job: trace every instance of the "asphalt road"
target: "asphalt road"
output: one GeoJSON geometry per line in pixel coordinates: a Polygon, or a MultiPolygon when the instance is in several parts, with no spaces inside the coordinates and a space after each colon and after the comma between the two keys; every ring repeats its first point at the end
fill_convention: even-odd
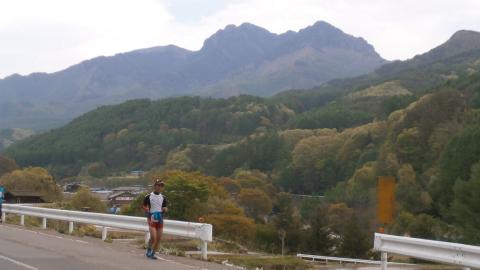
{"type": "Polygon", "coordinates": [[[156,261],[146,258],[143,250],[126,243],[105,243],[98,239],[86,237],[80,238],[60,234],[52,231],[28,230],[18,226],[8,225],[0,225],[0,270],[87,270],[92,269],[113,270],[126,269],[124,270],[149,269],[181,270],[204,269],[214,270],[221,269],[233,269],[222,265],[186,258],[172,256],[160,255],[160,259],[156,261]]]}

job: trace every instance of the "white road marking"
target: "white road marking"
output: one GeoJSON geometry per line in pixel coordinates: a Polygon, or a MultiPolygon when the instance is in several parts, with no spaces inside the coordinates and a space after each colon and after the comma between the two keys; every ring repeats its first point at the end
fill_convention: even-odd
{"type": "Polygon", "coordinates": [[[19,266],[32,270],[39,270],[39,269],[33,266],[20,262],[8,257],[1,255],[0,254],[0,259],[3,259],[19,266]]]}
{"type": "Polygon", "coordinates": [[[195,268],[195,266],[185,264],[181,263],[171,260],[160,257],[156,257],[160,260],[176,264],[184,266],[190,268],[195,268]]]}
{"type": "Polygon", "coordinates": [[[17,228],[8,226],[1,226],[10,229],[19,231],[23,231],[37,234],[44,235],[44,236],[56,238],[65,240],[78,242],[84,244],[88,244],[88,242],[76,239],[72,239],[59,236],[49,234],[36,231],[35,231],[24,229],[17,228]]]}

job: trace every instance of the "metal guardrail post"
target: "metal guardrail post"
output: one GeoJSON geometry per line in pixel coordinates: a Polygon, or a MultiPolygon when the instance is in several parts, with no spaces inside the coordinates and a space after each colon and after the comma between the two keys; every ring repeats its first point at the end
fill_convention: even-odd
{"type": "Polygon", "coordinates": [[[74,224],[71,220],[69,223],[69,228],[68,233],[71,234],[73,233],[74,225],[74,224]]]}
{"type": "Polygon", "coordinates": [[[47,229],[47,218],[42,218],[42,229],[47,229]]]}
{"type": "Polygon", "coordinates": [[[208,242],[206,241],[202,241],[201,246],[201,256],[202,260],[207,260],[208,246],[208,242]]]}
{"type": "Polygon", "coordinates": [[[381,269],[383,270],[387,270],[388,266],[388,256],[387,252],[381,252],[381,269]]]}
{"type": "MultiPolygon", "coordinates": [[[[108,236],[108,228],[117,228],[129,230],[141,231],[147,234],[149,230],[146,218],[140,217],[127,216],[85,212],[47,208],[35,207],[24,205],[8,204],[4,204],[4,209],[2,217],[5,219],[5,214],[14,214],[20,216],[20,224],[25,225],[25,216],[30,216],[43,219],[42,225],[45,229],[47,223],[47,219],[69,222],[69,234],[73,233],[74,227],[74,223],[89,224],[100,226],[102,230],[101,234],[102,240],[106,240],[108,236]]],[[[207,259],[207,243],[213,241],[213,228],[211,224],[200,223],[169,220],[165,220],[164,234],[195,239],[201,241],[202,258],[207,259]]],[[[148,238],[146,234],[146,241],[148,238]]]]}
{"type": "Polygon", "coordinates": [[[102,232],[102,239],[104,242],[107,238],[108,231],[108,227],[103,227],[102,232]]]}
{"type": "Polygon", "coordinates": [[[480,268],[480,247],[476,246],[454,243],[407,237],[375,233],[374,250],[384,253],[395,254],[411,257],[434,262],[474,268],[480,268]]]}

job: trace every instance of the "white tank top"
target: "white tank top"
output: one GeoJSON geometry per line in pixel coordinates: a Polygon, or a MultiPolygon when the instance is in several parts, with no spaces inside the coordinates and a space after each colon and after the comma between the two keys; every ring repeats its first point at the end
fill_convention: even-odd
{"type": "Polygon", "coordinates": [[[161,193],[159,194],[158,195],[153,192],[151,192],[149,196],[150,202],[150,213],[158,212],[162,212],[162,207],[164,200],[164,198],[162,194],[161,193]]]}

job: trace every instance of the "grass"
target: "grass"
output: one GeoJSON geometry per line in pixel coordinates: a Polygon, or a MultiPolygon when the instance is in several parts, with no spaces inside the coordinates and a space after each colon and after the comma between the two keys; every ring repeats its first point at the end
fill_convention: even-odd
{"type": "Polygon", "coordinates": [[[311,269],[311,265],[301,259],[294,256],[263,256],[241,255],[222,255],[220,256],[210,256],[211,260],[221,263],[221,262],[226,261],[235,265],[244,267],[248,269],[252,269],[261,268],[265,270],[290,270],[311,269]]]}

